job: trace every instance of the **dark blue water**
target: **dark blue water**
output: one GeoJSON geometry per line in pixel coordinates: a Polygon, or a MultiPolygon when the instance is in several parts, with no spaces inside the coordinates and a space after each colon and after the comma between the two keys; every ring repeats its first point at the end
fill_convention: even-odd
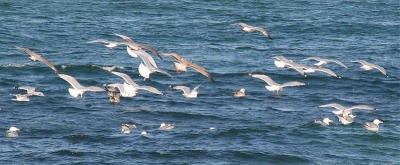
{"type": "Polygon", "coordinates": [[[398,0],[362,1],[270,1],[266,2],[250,1],[143,1],[139,2],[74,0],[70,1],[16,1],[2,0],[0,4],[0,115],[0,164],[162,164],[393,164],[400,164],[400,66],[400,4],[398,0]],[[162,60],[155,58],[160,68],[174,75],[172,79],[162,74],[152,74],[148,82],[138,75],[137,67],[141,60],[128,56],[123,46],[112,51],[100,44],[84,44],[95,39],[119,40],[112,33],[125,34],[140,43],[152,46],[160,52],[175,52],[192,61],[207,68],[217,82],[213,83],[193,70],[177,75],[172,66],[173,59],[166,57],[162,60]],[[135,98],[123,98],[120,104],[110,104],[106,93],[86,92],[83,98],[75,99],[68,94],[69,84],[60,78],[43,63],[27,61],[28,55],[14,48],[14,45],[30,48],[50,61],[63,73],[73,76],[82,84],[101,86],[107,83],[122,83],[122,79],[100,68],[104,66],[116,66],[125,67],[117,71],[129,74],[138,84],[153,86],[165,92],[167,96],[155,95],[142,90],[135,98]],[[312,56],[337,59],[349,66],[347,70],[333,63],[326,66],[344,78],[338,79],[319,73],[305,78],[293,71],[274,68],[272,56],[282,55],[294,61],[310,65],[314,63],[300,60],[312,56]],[[314,107],[334,102],[347,106],[364,104],[377,108],[377,111],[355,110],[356,119],[354,124],[342,126],[328,109],[319,109],[314,107]],[[250,72],[265,74],[278,82],[296,81],[307,82],[307,86],[285,88],[278,98],[264,88],[264,81],[249,77],[250,72]],[[45,93],[46,97],[31,97],[31,102],[13,102],[10,94],[23,92],[12,88],[23,85],[33,86],[45,93]],[[198,99],[185,99],[179,91],[173,91],[167,87],[172,84],[193,87],[201,83],[198,99]],[[268,39],[257,32],[242,34],[239,27],[228,26],[239,21],[267,29],[274,40],[268,39]],[[391,77],[387,78],[376,70],[370,71],[361,71],[358,65],[349,61],[362,59],[384,67],[391,77]],[[367,132],[361,124],[376,118],[383,120],[379,133],[367,132]],[[128,135],[120,134],[121,123],[136,124],[139,129],[128,135]],[[18,138],[7,138],[4,133],[11,125],[22,129],[18,138]],[[313,120],[320,120],[326,116],[334,120],[333,126],[325,127],[313,124],[313,120]],[[231,97],[231,91],[247,88],[247,97],[240,99],[231,97]],[[166,132],[158,129],[161,122],[175,124],[175,129],[166,132]],[[148,131],[150,135],[139,135],[142,130],[148,131]]]}

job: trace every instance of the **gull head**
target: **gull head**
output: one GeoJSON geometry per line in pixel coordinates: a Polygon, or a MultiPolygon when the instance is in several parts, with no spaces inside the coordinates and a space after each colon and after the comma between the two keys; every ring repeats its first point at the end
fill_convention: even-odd
{"type": "Polygon", "coordinates": [[[325,123],[328,125],[330,124],[328,123],[333,123],[334,121],[328,118],[324,118],[323,121],[325,123]]]}
{"type": "Polygon", "coordinates": [[[240,92],[244,93],[246,91],[244,90],[246,89],[242,88],[241,87],[240,92]]]}
{"type": "Polygon", "coordinates": [[[20,131],[20,129],[16,127],[13,126],[9,128],[10,133],[11,132],[15,132],[20,131]]]}
{"type": "Polygon", "coordinates": [[[378,119],[376,119],[372,122],[377,125],[378,125],[383,123],[384,122],[378,119]]]}

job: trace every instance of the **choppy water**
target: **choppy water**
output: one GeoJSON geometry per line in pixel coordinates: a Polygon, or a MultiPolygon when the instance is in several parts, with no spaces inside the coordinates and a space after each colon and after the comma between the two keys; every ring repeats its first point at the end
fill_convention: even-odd
{"type": "Polygon", "coordinates": [[[69,164],[73,163],[146,164],[360,164],[400,164],[400,121],[399,117],[400,93],[400,22],[400,4],[397,0],[363,1],[270,1],[266,2],[250,1],[116,1],[16,1],[2,0],[0,4],[0,108],[0,164],[69,164]],[[14,45],[30,48],[52,62],[62,72],[76,77],[82,84],[102,86],[107,83],[123,82],[120,78],[103,70],[98,66],[120,66],[125,68],[117,70],[128,74],[139,84],[153,86],[165,92],[168,96],[161,96],[142,91],[136,98],[125,98],[117,105],[110,105],[106,93],[87,92],[82,99],[71,98],[67,90],[70,86],[43,63],[29,62],[25,53],[14,48],[14,45]],[[84,42],[100,38],[118,41],[113,32],[130,36],[137,42],[152,46],[161,52],[175,52],[207,68],[217,82],[213,83],[193,70],[182,74],[176,74],[172,67],[173,58],[155,59],[160,67],[176,77],[170,78],[161,74],[152,74],[149,82],[138,76],[137,67],[141,60],[129,57],[123,47],[111,50],[100,44],[85,44],[84,42]],[[309,65],[313,63],[299,60],[312,56],[337,59],[349,66],[348,70],[334,64],[326,65],[344,78],[338,79],[322,74],[315,74],[305,78],[293,71],[281,70],[274,67],[271,57],[281,55],[297,62],[309,65]],[[364,104],[377,108],[377,111],[355,110],[356,122],[348,126],[342,126],[328,109],[322,110],[314,107],[334,102],[347,106],[364,104]],[[265,91],[265,82],[248,76],[250,72],[266,74],[278,82],[295,81],[307,82],[308,86],[285,88],[281,97],[271,96],[271,92],[265,91]],[[45,93],[47,97],[31,97],[31,102],[11,102],[11,93],[23,93],[12,88],[23,85],[34,86],[45,93]],[[228,26],[236,21],[266,28],[274,40],[269,40],[257,32],[242,35],[238,27],[228,26]],[[202,83],[198,99],[184,99],[180,92],[167,88],[170,84],[194,86],[202,83]],[[349,61],[362,59],[384,67],[391,77],[387,78],[376,70],[367,72],[359,69],[359,65],[349,61]],[[365,131],[362,124],[376,118],[383,120],[380,132],[376,133],[365,131]],[[120,134],[121,123],[135,124],[140,128],[129,135],[120,134]],[[7,138],[4,133],[12,125],[22,129],[18,138],[7,138]],[[313,120],[321,120],[324,116],[334,119],[335,123],[328,127],[313,124],[313,120]],[[231,97],[231,91],[247,88],[247,97],[240,99],[231,97]],[[161,122],[173,123],[176,129],[166,132],[158,129],[161,122]],[[139,135],[142,130],[148,131],[150,135],[139,135]]]}

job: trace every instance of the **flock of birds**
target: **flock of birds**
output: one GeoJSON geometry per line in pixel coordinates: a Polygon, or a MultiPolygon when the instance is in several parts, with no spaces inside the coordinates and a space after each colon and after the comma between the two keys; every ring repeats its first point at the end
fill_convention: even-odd
{"type": "MultiPolygon", "coordinates": [[[[112,49],[121,45],[126,46],[127,53],[132,57],[141,59],[142,61],[138,67],[139,75],[146,80],[150,78],[150,74],[158,72],[173,78],[169,73],[159,68],[151,55],[144,50],[150,51],[162,59],[162,56],[168,56],[173,58],[177,61],[172,64],[177,73],[187,72],[187,68],[192,68],[208,78],[210,81],[215,82],[210,73],[203,67],[185,59],[177,53],[160,53],[151,47],[137,43],[130,38],[120,34],[114,33],[112,34],[119,37],[123,40],[111,41],[103,39],[97,39],[86,43],[105,43],[107,48],[112,49]]],[[[150,86],[144,86],[136,84],[128,74],[114,71],[115,67],[104,69],[117,76],[121,77],[125,83],[120,83],[104,84],[104,87],[92,86],[87,87],[82,85],[72,76],[61,73],[55,66],[40,55],[26,48],[16,46],[16,48],[26,52],[29,56],[30,61],[41,61],[51,68],[60,78],[68,82],[73,87],[68,89],[69,94],[73,97],[83,97],[84,93],[89,91],[96,92],[107,92],[110,98],[110,103],[120,103],[120,97],[133,97],[137,95],[139,90],[145,90],[152,93],[160,95],[165,95],[162,91],[150,86]]],[[[278,68],[293,69],[305,77],[309,74],[317,72],[322,72],[337,78],[342,78],[331,70],[323,66],[329,63],[335,63],[347,69],[348,67],[338,60],[326,59],[315,57],[306,58],[304,61],[312,60],[317,61],[315,67],[299,64],[287,59],[282,56],[274,56],[274,65],[278,68]]],[[[358,105],[350,107],[345,107],[335,103],[318,106],[321,107],[331,107],[337,109],[337,111],[332,111],[343,125],[347,125],[353,123],[356,116],[352,113],[352,109],[375,110],[377,109],[364,105],[358,105]]],[[[260,74],[250,73],[249,76],[260,79],[268,83],[265,87],[268,91],[275,92],[277,96],[282,91],[284,87],[297,86],[303,86],[307,83],[299,82],[288,82],[281,84],[276,82],[266,75],[260,74]]],[[[14,94],[16,98],[11,100],[18,101],[30,101],[28,96],[44,96],[43,92],[37,92],[34,87],[24,86],[15,88],[22,90],[26,90],[27,94],[14,94]]],[[[170,88],[183,91],[182,95],[186,98],[196,98],[198,94],[197,90],[200,88],[201,84],[191,89],[187,86],[175,85],[169,85],[170,88]]],[[[244,23],[230,24],[243,26],[241,30],[244,33],[258,31],[267,37],[272,40],[271,36],[265,29],[248,25],[244,23]]],[[[361,69],[366,70],[376,69],[386,76],[388,76],[384,68],[367,62],[362,60],[350,62],[362,64],[361,69]]],[[[373,122],[366,122],[364,125],[365,129],[376,132],[379,130],[379,124],[384,122],[376,118],[373,122]]],[[[130,134],[132,129],[137,129],[136,125],[130,124],[121,124],[121,132],[125,134],[130,134]]],[[[20,129],[13,126],[6,133],[7,137],[17,137],[20,129]]],[[[322,121],[315,121],[316,124],[327,126],[334,121],[325,117],[322,121]]],[[[231,93],[235,97],[245,97],[245,87],[237,91],[231,93]]],[[[170,130],[174,128],[174,125],[170,124],[161,123],[159,129],[164,130],[170,130]]],[[[141,134],[149,134],[145,131],[142,131],[141,134]]],[[[211,126],[211,130],[216,129],[211,126]]]]}

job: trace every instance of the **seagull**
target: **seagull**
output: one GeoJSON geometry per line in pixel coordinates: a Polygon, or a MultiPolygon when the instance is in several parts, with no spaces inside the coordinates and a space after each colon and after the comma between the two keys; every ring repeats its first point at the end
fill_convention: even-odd
{"type": "Polygon", "coordinates": [[[8,129],[10,130],[7,130],[6,135],[8,137],[18,137],[18,131],[20,131],[20,129],[16,127],[13,126],[8,129]]]}
{"type": "MultiPolygon", "coordinates": [[[[134,50],[142,50],[142,48],[145,49],[149,50],[155,54],[161,59],[162,59],[162,58],[158,52],[159,51],[157,51],[153,48],[149,46],[143,45],[135,42],[130,38],[124,35],[119,34],[115,33],[112,34],[115,35],[121,38],[126,42],[127,46],[128,47],[134,50]]],[[[131,53],[130,55],[132,56],[131,53]]],[[[129,54],[129,51],[128,52],[129,54]]]]}
{"type": "Polygon", "coordinates": [[[386,71],[383,67],[369,63],[363,60],[358,60],[360,61],[350,61],[354,63],[359,63],[363,65],[360,67],[363,71],[364,70],[368,71],[373,69],[377,69],[383,74],[387,77],[389,77],[386,71]]]}
{"type": "Polygon", "coordinates": [[[142,130],[141,135],[147,135],[149,133],[145,131],[143,131],[142,130]]]}
{"type": "Polygon", "coordinates": [[[53,64],[52,64],[41,56],[42,55],[37,54],[29,49],[16,46],[15,46],[16,48],[24,51],[28,54],[30,55],[29,60],[34,61],[40,61],[46,64],[47,65],[52,69],[58,74],[59,74],[59,72],[53,64]]]}
{"type": "Polygon", "coordinates": [[[324,126],[328,126],[331,122],[335,122],[334,121],[328,118],[324,118],[322,121],[316,121],[315,119],[314,123],[323,125],[324,126]]]}
{"type": "Polygon", "coordinates": [[[26,86],[19,86],[21,87],[16,87],[16,88],[21,90],[25,90],[27,91],[27,95],[30,96],[34,95],[37,96],[43,96],[45,95],[41,92],[39,92],[35,91],[35,88],[34,87],[26,86]]]}
{"type": "Polygon", "coordinates": [[[315,65],[319,67],[323,67],[322,66],[327,64],[331,62],[336,63],[341,66],[347,69],[348,67],[341,62],[337,60],[327,59],[325,59],[317,57],[310,57],[302,60],[304,61],[309,60],[320,61],[317,63],[313,65],[315,65]]]}
{"type": "Polygon", "coordinates": [[[106,88],[108,91],[112,91],[115,92],[115,88],[118,88],[119,90],[120,96],[123,97],[132,97],[136,96],[138,92],[137,93],[137,89],[127,83],[119,84],[121,83],[114,83],[112,84],[105,84],[106,88]]]}
{"type": "Polygon", "coordinates": [[[314,73],[318,71],[326,73],[332,76],[338,78],[342,78],[336,74],[331,70],[326,68],[319,67],[317,68],[309,66],[302,65],[301,67],[303,67],[303,72],[305,73],[305,77],[308,75],[306,74],[313,73],[314,73]]]}
{"type": "Polygon", "coordinates": [[[172,57],[180,63],[174,62],[174,64],[173,65],[175,70],[179,73],[185,72],[187,71],[187,67],[190,67],[196,70],[200,73],[207,77],[212,81],[214,82],[213,78],[212,77],[207,70],[203,67],[193,63],[192,62],[185,59],[178,54],[176,53],[159,53],[162,55],[166,56],[170,56],[172,57]]]}
{"type": "Polygon", "coordinates": [[[241,30],[243,33],[257,31],[261,32],[261,33],[267,37],[272,40],[271,36],[270,35],[265,29],[258,27],[251,26],[241,22],[240,23],[230,24],[232,26],[239,25],[243,27],[241,30]]]}
{"type": "Polygon", "coordinates": [[[377,110],[374,108],[370,107],[366,105],[357,105],[350,107],[343,107],[342,105],[335,103],[330,103],[332,104],[328,104],[319,106],[320,107],[332,107],[338,110],[336,111],[332,111],[338,118],[340,122],[344,125],[347,125],[353,123],[356,116],[352,114],[352,110],[355,109],[372,110],[377,110]]]}
{"type": "Polygon", "coordinates": [[[91,41],[85,43],[105,43],[108,45],[104,45],[110,49],[112,49],[118,47],[120,45],[126,45],[127,43],[125,42],[111,41],[103,39],[98,39],[91,41]]]}
{"type": "Polygon", "coordinates": [[[198,89],[201,85],[202,84],[198,85],[194,88],[191,91],[189,87],[185,86],[180,86],[170,85],[169,87],[173,89],[178,89],[183,91],[183,94],[182,95],[186,98],[197,98],[198,93],[197,91],[198,89]]]}
{"type": "Polygon", "coordinates": [[[300,73],[301,75],[305,76],[304,69],[303,71],[303,66],[294,62],[291,60],[286,59],[284,56],[275,56],[271,58],[277,59],[274,61],[274,65],[278,68],[283,68],[287,67],[291,69],[293,69],[300,73]]]}
{"type": "Polygon", "coordinates": [[[161,130],[170,130],[174,128],[174,125],[170,124],[165,124],[164,122],[162,123],[161,124],[159,128],[161,130]]]}
{"type": "Polygon", "coordinates": [[[116,85],[115,87],[119,88],[121,94],[128,97],[131,96],[133,96],[132,97],[136,95],[138,90],[145,90],[156,94],[163,95],[164,95],[164,93],[153,87],[149,86],[141,86],[137,84],[132,80],[130,76],[124,73],[112,71],[111,73],[115,74],[115,75],[119,76],[125,80],[125,82],[122,86],[120,85],[116,85]]]}
{"type": "Polygon", "coordinates": [[[105,91],[104,89],[96,86],[92,86],[86,87],[82,86],[74,77],[64,74],[58,74],[58,76],[68,82],[74,88],[69,88],[68,90],[71,96],[76,98],[76,97],[80,96],[83,97],[84,92],[89,91],[101,92],[105,91]]]}
{"type": "Polygon", "coordinates": [[[30,95],[26,94],[15,94],[13,95],[17,98],[13,99],[10,100],[17,101],[21,101],[28,102],[31,100],[27,97],[30,95]]]}
{"type": "Polygon", "coordinates": [[[303,86],[307,84],[300,82],[288,82],[283,84],[279,84],[274,81],[269,77],[265,75],[260,74],[256,74],[250,73],[249,75],[252,77],[258,78],[265,81],[268,85],[264,87],[269,91],[276,91],[278,95],[278,92],[283,90],[284,87],[295,86],[303,86]]]}
{"type": "Polygon", "coordinates": [[[170,77],[174,77],[167,72],[158,68],[153,66],[150,62],[150,61],[142,59],[144,60],[144,64],[142,63],[140,63],[138,68],[140,76],[144,77],[144,81],[145,80],[149,79],[150,75],[151,74],[155,72],[163,73],[164,74],[170,77]]]}
{"type": "Polygon", "coordinates": [[[384,122],[378,119],[374,119],[373,122],[368,122],[364,123],[364,126],[366,130],[377,132],[379,131],[379,124],[383,123],[384,122]]]}
{"type": "Polygon", "coordinates": [[[244,97],[245,95],[245,90],[246,89],[242,88],[238,91],[232,92],[233,96],[236,97],[244,97]]]}
{"type": "Polygon", "coordinates": [[[137,129],[136,125],[126,124],[122,124],[121,127],[121,133],[126,134],[130,134],[132,129],[137,129]]]}

